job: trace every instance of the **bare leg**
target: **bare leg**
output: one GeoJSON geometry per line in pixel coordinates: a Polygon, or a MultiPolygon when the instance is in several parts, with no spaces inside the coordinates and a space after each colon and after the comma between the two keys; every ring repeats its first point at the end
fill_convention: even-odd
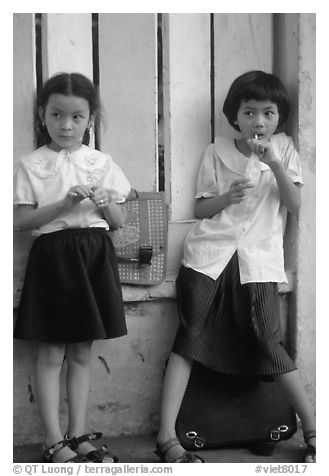
{"type": "MultiPolygon", "coordinates": [[[[69,422],[68,433],[69,437],[79,437],[86,433],[86,421],[89,397],[90,387],[91,353],[92,349],[92,341],[87,342],[68,344],[66,353],[67,361],[67,392],[69,408],[69,422]]],[[[85,455],[91,451],[96,449],[90,442],[83,442],[78,446],[76,451],[80,454],[85,455]]]]}
{"type": "MultiPolygon", "coordinates": [[[[65,344],[60,344],[39,343],[36,367],[35,378],[36,396],[39,412],[45,435],[45,447],[47,448],[62,440],[63,438],[59,420],[60,375],[64,356],[65,344]]],[[[63,462],[75,456],[77,454],[66,447],[53,454],[53,462],[63,462]]]]}
{"type": "MultiPolygon", "coordinates": [[[[190,375],[192,365],[192,361],[174,353],[171,353],[166,372],[163,390],[161,410],[161,418],[160,429],[157,438],[157,442],[161,444],[175,437],[176,437],[175,426],[178,414],[190,375]]],[[[183,454],[184,450],[181,446],[176,446],[168,451],[167,456],[168,460],[172,460],[177,458],[183,454]]]]}
{"type": "MultiPolygon", "coordinates": [[[[70,438],[75,437],[80,437],[86,433],[86,421],[90,388],[90,382],[92,346],[92,341],[68,344],[66,353],[68,370],[67,373],[67,391],[69,407],[69,420],[68,435],[70,438]]],[[[87,455],[88,453],[97,449],[88,440],[79,444],[74,450],[81,455],[87,455]]],[[[116,458],[108,453],[102,455],[102,462],[107,463],[113,463],[116,458]]]]}
{"type": "MultiPolygon", "coordinates": [[[[298,372],[297,370],[281,374],[273,375],[273,377],[291,405],[295,409],[301,420],[304,433],[316,429],[316,424],[315,417],[312,406],[298,372]]],[[[313,438],[308,441],[315,446],[315,438],[313,438]]],[[[305,462],[313,462],[313,458],[309,457],[305,462]]]]}

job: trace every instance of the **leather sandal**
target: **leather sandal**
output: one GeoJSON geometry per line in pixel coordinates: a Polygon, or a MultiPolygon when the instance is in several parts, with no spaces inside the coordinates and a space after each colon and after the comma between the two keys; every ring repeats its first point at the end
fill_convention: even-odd
{"type": "Polygon", "coordinates": [[[205,463],[204,459],[197,455],[193,453],[186,451],[179,457],[171,461],[166,461],[165,457],[169,450],[175,446],[182,446],[178,438],[173,438],[162,444],[157,444],[156,447],[155,454],[160,458],[161,462],[168,463],[205,463]]]}
{"type": "Polygon", "coordinates": [[[309,430],[311,431],[304,432],[303,437],[304,435],[304,440],[307,446],[304,454],[304,463],[306,459],[306,458],[310,456],[313,458],[313,463],[317,462],[316,461],[316,448],[313,443],[309,443],[309,440],[313,438],[316,438],[316,431],[314,430],[309,430]]]}
{"type": "MultiPolygon", "coordinates": [[[[102,447],[90,451],[84,455],[87,460],[96,463],[114,463],[118,462],[118,458],[109,452],[106,445],[102,445],[102,447]]],[[[95,432],[93,433],[85,434],[81,436],[69,438],[67,434],[66,437],[68,441],[72,450],[80,454],[78,447],[81,443],[98,439],[102,437],[102,432],[95,432]]]]}
{"type": "MultiPolygon", "coordinates": [[[[56,453],[63,448],[67,446],[70,446],[70,441],[65,439],[58,442],[50,447],[47,448],[43,447],[42,451],[42,455],[44,459],[44,461],[49,463],[53,463],[53,459],[52,459],[55,453],[56,453]]],[[[60,463],[76,463],[87,462],[88,460],[84,456],[77,454],[73,457],[65,461],[61,461],[60,463]]]]}

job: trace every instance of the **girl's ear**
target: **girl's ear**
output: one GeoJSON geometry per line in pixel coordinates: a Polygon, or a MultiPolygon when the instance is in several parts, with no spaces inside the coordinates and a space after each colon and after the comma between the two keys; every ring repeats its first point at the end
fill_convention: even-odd
{"type": "Polygon", "coordinates": [[[95,117],[94,115],[90,115],[88,123],[88,128],[93,127],[94,125],[95,117]]]}

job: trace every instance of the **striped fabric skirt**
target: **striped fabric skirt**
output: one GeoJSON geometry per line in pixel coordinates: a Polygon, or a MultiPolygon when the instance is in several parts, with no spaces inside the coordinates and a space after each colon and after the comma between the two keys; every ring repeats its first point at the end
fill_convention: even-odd
{"type": "Polygon", "coordinates": [[[182,266],[176,281],[178,312],[180,323],[173,347],[173,352],[197,361],[218,372],[235,375],[252,375],[267,376],[275,374],[289,372],[297,368],[283,347],[280,326],[278,286],[274,282],[240,284],[238,259],[236,252],[224,270],[216,281],[203,274],[182,266]]]}

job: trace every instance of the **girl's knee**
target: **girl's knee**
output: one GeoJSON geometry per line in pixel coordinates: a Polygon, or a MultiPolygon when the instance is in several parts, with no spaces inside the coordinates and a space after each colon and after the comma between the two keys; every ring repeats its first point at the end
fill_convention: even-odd
{"type": "Polygon", "coordinates": [[[57,368],[62,366],[64,358],[65,352],[65,344],[56,344],[40,343],[38,348],[37,359],[36,363],[38,367],[50,367],[57,368]]]}
{"type": "Polygon", "coordinates": [[[72,364],[77,364],[82,366],[89,365],[91,358],[92,342],[88,341],[88,342],[69,344],[67,347],[66,353],[67,365],[69,366],[72,364]]]}

